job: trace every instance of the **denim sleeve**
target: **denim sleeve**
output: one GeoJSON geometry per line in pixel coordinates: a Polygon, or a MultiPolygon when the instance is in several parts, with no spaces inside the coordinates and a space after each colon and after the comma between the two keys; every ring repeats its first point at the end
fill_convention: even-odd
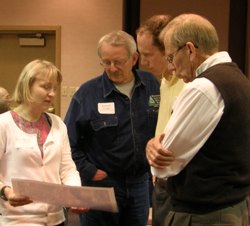
{"type": "Polygon", "coordinates": [[[90,180],[95,174],[97,170],[95,166],[91,163],[88,160],[86,153],[84,149],[84,141],[85,137],[84,132],[84,127],[86,126],[86,122],[82,119],[83,114],[82,109],[85,109],[84,108],[79,100],[75,97],[73,97],[65,117],[65,123],[67,127],[70,144],[71,147],[72,157],[80,174],[81,179],[84,180],[90,180]]]}

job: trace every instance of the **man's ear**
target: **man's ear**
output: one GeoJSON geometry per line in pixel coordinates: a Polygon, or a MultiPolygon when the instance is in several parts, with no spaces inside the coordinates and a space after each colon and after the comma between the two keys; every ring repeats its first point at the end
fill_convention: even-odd
{"type": "Polygon", "coordinates": [[[137,52],[133,54],[132,58],[133,62],[132,61],[134,67],[135,64],[136,66],[137,61],[139,57],[139,53],[137,52]]]}
{"type": "Polygon", "coordinates": [[[197,47],[191,42],[187,42],[186,45],[188,49],[190,57],[190,61],[193,61],[197,55],[197,47]]]}

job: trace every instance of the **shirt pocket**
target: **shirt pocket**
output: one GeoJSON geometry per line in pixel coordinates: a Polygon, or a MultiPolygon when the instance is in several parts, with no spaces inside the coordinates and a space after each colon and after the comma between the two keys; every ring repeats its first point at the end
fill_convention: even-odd
{"type": "Polygon", "coordinates": [[[41,164],[41,156],[40,151],[38,147],[37,140],[36,136],[31,136],[27,138],[17,138],[15,142],[15,149],[10,153],[9,160],[9,164],[13,166],[11,170],[13,178],[14,177],[18,177],[22,172],[22,175],[26,176],[30,174],[30,173],[34,168],[34,166],[40,166],[41,164]]]}
{"type": "Polygon", "coordinates": [[[117,117],[109,117],[111,118],[100,119],[96,119],[98,120],[91,121],[91,125],[94,131],[98,132],[99,131],[106,128],[110,128],[117,127],[118,125],[118,121],[117,117]]]}
{"type": "Polygon", "coordinates": [[[21,138],[16,140],[15,147],[15,156],[18,158],[14,161],[19,161],[20,164],[25,164],[31,160],[32,159],[36,159],[42,155],[40,155],[40,151],[38,148],[37,140],[36,136],[32,136],[28,138],[21,138]]]}
{"type": "Polygon", "coordinates": [[[15,147],[20,150],[23,149],[35,149],[33,148],[37,147],[37,140],[36,136],[32,136],[28,138],[20,138],[16,139],[15,147]]]}
{"type": "Polygon", "coordinates": [[[103,118],[94,120],[90,123],[92,128],[94,132],[94,136],[97,142],[102,146],[106,148],[108,147],[112,147],[116,141],[117,135],[118,119],[116,116],[112,116],[112,117],[103,118]]]}

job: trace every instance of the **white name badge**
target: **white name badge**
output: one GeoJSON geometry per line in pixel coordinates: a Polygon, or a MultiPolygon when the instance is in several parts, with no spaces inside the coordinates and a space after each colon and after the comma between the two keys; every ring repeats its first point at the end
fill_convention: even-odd
{"type": "Polygon", "coordinates": [[[110,102],[108,103],[98,103],[98,112],[101,114],[115,114],[115,109],[114,102],[110,102]]]}

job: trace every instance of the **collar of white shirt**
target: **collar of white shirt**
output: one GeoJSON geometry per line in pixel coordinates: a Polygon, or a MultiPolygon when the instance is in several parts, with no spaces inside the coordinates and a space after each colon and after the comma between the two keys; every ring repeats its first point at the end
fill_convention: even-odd
{"type": "Polygon", "coordinates": [[[197,68],[196,73],[196,77],[209,68],[217,64],[221,63],[232,62],[232,60],[228,53],[229,52],[223,51],[222,52],[218,52],[212,55],[208,58],[197,68]]]}

